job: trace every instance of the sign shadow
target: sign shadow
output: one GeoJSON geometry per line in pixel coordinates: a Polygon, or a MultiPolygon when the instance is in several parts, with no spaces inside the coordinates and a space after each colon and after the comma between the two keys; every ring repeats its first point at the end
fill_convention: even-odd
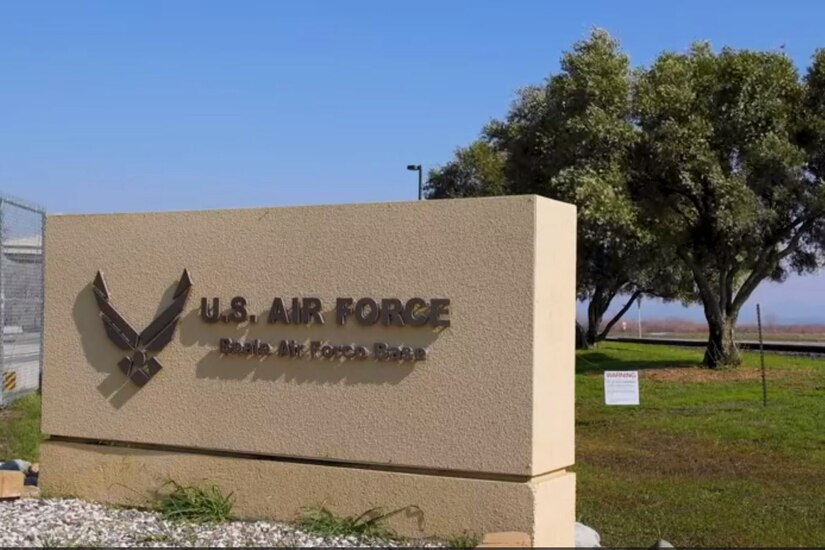
{"type": "MultiPolygon", "coordinates": [[[[77,295],[72,311],[73,320],[81,337],[81,347],[87,363],[97,371],[107,375],[105,379],[97,385],[97,391],[114,407],[120,410],[141,388],[126,377],[117,364],[127,353],[117,348],[106,336],[105,330],[95,298],[93,284],[89,283],[77,295]]],[[[170,302],[178,283],[174,282],[165,290],[158,303],[156,314],[163,310],[170,302]]]]}

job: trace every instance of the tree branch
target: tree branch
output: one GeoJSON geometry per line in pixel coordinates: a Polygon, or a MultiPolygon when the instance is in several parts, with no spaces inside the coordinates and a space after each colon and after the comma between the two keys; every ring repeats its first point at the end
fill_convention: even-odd
{"type": "Polygon", "coordinates": [[[681,216],[688,225],[689,226],[695,222],[682,208],[679,204],[673,204],[674,211],[681,216]]]}
{"type": "Polygon", "coordinates": [[[814,218],[810,218],[801,224],[797,232],[790,240],[787,246],[783,250],[778,253],[778,260],[782,260],[796,250],[803,235],[805,233],[810,229],[814,222],[814,218]]]}
{"type": "Polygon", "coordinates": [[[727,273],[723,274],[723,278],[727,294],[727,298],[725,312],[729,314],[732,307],[733,287],[735,277],[739,267],[739,262],[733,261],[727,273]]]}
{"type": "Polygon", "coordinates": [[[729,253],[725,253],[725,257],[722,265],[718,266],[719,275],[718,286],[718,295],[719,309],[726,312],[728,310],[729,292],[727,285],[728,280],[727,276],[728,258],[729,253]]]}
{"type": "Polygon", "coordinates": [[[700,295],[702,296],[702,303],[707,317],[709,314],[708,308],[713,307],[717,310],[713,312],[714,316],[721,317],[723,312],[717,308],[719,305],[709,280],[696,264],[691,256],[681,250],[676,253],[688,266],[691,270],[694,276],[694,280],[699,288],[700,295]]]}
{"type": "Polygon", "coordinates": [[[634,301],[642,294],[642,290],[636,290],[631,296],[631,297],[623,307],[619,311],[606,325],[603,331],[598,335],[597,340],[600,341],[605,339],[616,322],[618,322],[631,306],[634,301]]]}
{"type": "Polygon", "coordinates": [[[773,247],[775,244],[770,247],[766,247],[760,255],[760,258],[752,271],[737,293],[732,305],[731,313],[737,313],[760,283],[767,277],[776,265],[776,264],[796,250],[803,235],[814,224],[814,218],[809,218],[800,225],[797,231],[791,238],[785,248],[777,252],[773,247]]]}
{"type": "Polygon", "coordinates": [[[704,211],[701,201],[693,194],[686,191],[676,186],[667,186],[675,195],[683,197],[687,199],[693,206],[696,209],[697,215],[701,215],[704,211]]]}

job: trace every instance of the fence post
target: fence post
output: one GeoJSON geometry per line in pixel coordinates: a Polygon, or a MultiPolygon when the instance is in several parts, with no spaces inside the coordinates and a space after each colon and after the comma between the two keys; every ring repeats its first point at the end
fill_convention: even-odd
{"type": "Polygon", "coordinates": [[[42,385],[44,365],[44,335],[45,313],[45,243],[46,216],[45,212],[40,212],[40,301],[39,324],[40,337],[39,346],[39,355],[38,394],[42,394],[42,385]]]}
{"type": "Polygon", "coordinates": [[[763,406],[767,407],[767,397],[766,374],[764,359],[763,339],[761,319],[761,312],[760,305],[756,304],[757,312],[758,331],[761,367],[761,375],[763,395],[763,406]]]}
{"type": "Polygon", "coordinates": [[[5,379],[4,375],[7,365],[5,353],[5,323],[6,317],[5,282],[4,255],[5,257],[4,245],[6,234],[5,227],[6,223],[5,216],[5,201],[0,197],[0,385],[0,406],[5,405],[5,379]]]}

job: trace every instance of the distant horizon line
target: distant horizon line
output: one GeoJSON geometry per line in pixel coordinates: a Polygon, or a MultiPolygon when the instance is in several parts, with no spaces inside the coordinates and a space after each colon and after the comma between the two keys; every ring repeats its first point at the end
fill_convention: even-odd
{"type": "MultiPolygon", "coordinates": [[[[775,328],[780,327],[821,327],[825,331],[825,318],[813,317],[805,317],[782,319],[773,319],[763,316],[762,321],[763,327],[775,328]]],[[[676,324],[686,325],[690,327],[706,325],[705,319],[700,317],[682,317],[670,315],[671,316],[663,316],[643,318],[641,322],[643,330],[649,325],[661,325],[676,324]]],[[[613,331],[624,322],[629,327],[638,327],[638,320],[633,316],[627,315],[619,320],[613,328],[613,331]]],[[[752,317],[742,318],[737,323],[738,327],[757,325],[756,315],[752,317]]],[[[587,324],[587,319],[577,315],[577,323],[587,324]]],[[[609,320],[610,316],[606,314],[603,324],[609,320]]]]}

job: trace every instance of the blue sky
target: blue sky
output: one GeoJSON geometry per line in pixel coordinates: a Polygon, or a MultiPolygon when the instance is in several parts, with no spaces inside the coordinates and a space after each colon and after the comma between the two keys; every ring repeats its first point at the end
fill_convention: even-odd
{"type": "MultiPolygon", "coordinates": [[[[289,205],[415,199],[416,176],[404,169],[407,163],[422,163],[425,168],[448,160],[455,147],[471,142],[487,119],[505,114],[516,88],[539,81],[557,69],[561,53],[595,26],[604,27],[619,38],[635,65],[648,64],[662,49],[681,50],[697,39],[742,48],[784,48],[803,70],[816,47],[825,47],[825,4],[818,2],[586,2],[484,2],[477,0],[449,2],[124,2],[5,2],[0,8],[0,190],[45,205],[50,212],[108,212],[289,205]]],[[[816,304],[825,303],[825,277],[760,288],[760,299],[767,309],[782,309],[779,320],[825,319],[816,304]]],[[[676,306],[644,305],[649,315],[702,315],[676,306]]]]}

